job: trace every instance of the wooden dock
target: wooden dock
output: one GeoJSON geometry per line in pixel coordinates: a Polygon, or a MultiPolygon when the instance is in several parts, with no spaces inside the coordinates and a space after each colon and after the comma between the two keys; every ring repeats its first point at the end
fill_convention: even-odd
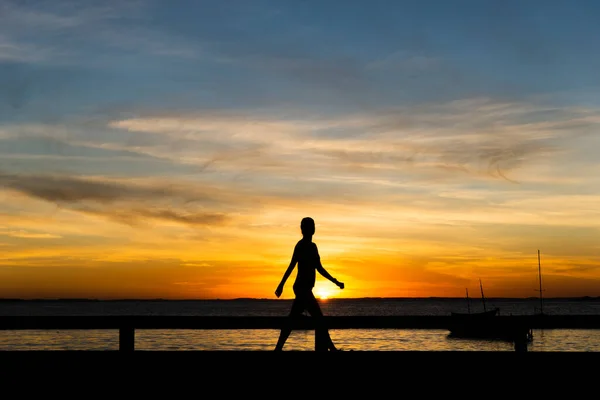
{"type": "MultiPolygon", "coordinates": [[[[315,330],[315,321],[309,317],[303,317],[293,320],[286,317],[262,317],[256,316],[240,317],[218,316],[1,316],[0,321],[0,330],[48,329],[53,330],[119,330],[119,352],[133,352],[135,348],[135,331],[139,329],[211,329],[279,329],[287,325],[296,330],[315,330]]],[[[447,330],[452,322],[451,316],[331,316],[323,318],[323,322],[328,329],[436,329],[447,330]]],[[[525,329],[600,329],[600,315],[538,315],[534,316],[496,316],[494,322],[505,329],[510,328],[520,331],[525,329]]],[[[515,338],[515,350],[519,352],[528,350],[524,338],[515,338]]],[[[319,350],[319,344],[315,341],[315,349],[319,350]]]]}

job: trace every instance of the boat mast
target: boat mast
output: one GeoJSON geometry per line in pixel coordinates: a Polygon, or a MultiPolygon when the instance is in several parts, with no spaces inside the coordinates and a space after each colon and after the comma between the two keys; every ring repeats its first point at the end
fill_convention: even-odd
{"type": "Polygon", "coordinates": [[[483,305],[484,311],[485,313],[486,309],[485,299],[482,286],[481,279],[479,279],[480,283],[480,287],[482,298],[483,305]]]}
{"type": "Polygon", "coordinates": [[[541,266],[540,255],[540,251],[538,248],[538,267],[539,283],[540,303],[540,314],[543,314],[543,299],[542,290],[543,292],[542,285],[541,266]]]}

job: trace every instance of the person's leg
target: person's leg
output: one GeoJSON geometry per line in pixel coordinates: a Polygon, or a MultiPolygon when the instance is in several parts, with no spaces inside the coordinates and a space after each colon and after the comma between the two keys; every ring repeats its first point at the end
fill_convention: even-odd
{"type": "MultiPolygon", "coordinates": [[[[291,309],[288,318],[288,324],[296,318],[300,316],[304,310],[305,306],[305,299],[297,295],[293,301],[291,309]]],[[[291,333],[292,329],[288,326],[284,326],[281,330],[279,338],[274,351],[280,351],[283,349],[284,345],[288,338],[291,333]]]]}
{"type": "Polygon", "coordinates": [[[324,325],[323,316],[324,316],[317,300],[311,291],[307,296],[306,304],[306,308],[310,315],[316,319],[317,329],[316,327],[315,334],[317,337],[321,337],[323,341],[325,341],[327,348],[331,351],[336,351],[337,349],[334,344],[330,336],[328,329],[324,325]]]}

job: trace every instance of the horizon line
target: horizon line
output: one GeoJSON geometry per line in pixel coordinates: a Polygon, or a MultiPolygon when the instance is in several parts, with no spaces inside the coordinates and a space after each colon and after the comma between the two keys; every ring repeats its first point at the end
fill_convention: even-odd
{"type": "MultiPolygon", "coordinates": [[[[105,301],[109,302],[122,301],[170,301],[174,302],[197,301],[290,301],[294,298],[275,299],[271,298],[239,297],[237,298],[192,298],[188,299],[162,298],[29,298],[0,298],[0,302],[17,301],[68,301],[77,302],[90,301],[97,302],[105,301]]],[[[438,296],[416,297],[404,297],[400,296],[388,297],[380,297],[369,296],[365,297],[333,297],[317,300],[325,301],[348,300],[460,300],[466,300],[466,298],[457,296],[453,297],[438,296]]],[[[567,296],[545,297],[544,300],[567,300],[600,299],[600,296],[567,296]]],[[[528,297],[486,297],[487,300],[540,300],[539,297],[530,296],[528,297]]],[[[479,298],[472,298],[471,301],[477,301],[479,298]]]]}

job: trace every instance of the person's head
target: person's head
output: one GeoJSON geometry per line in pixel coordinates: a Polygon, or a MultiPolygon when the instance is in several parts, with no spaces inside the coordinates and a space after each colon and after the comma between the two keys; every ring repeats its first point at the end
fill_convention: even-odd
{"type": "Polygon", "coordinates": [[[309,217],[306,217],[302,219],[301,224],[301,229],[303,236],[312,236],[315,232],[315,223],[313,219],[309,217]]]}

